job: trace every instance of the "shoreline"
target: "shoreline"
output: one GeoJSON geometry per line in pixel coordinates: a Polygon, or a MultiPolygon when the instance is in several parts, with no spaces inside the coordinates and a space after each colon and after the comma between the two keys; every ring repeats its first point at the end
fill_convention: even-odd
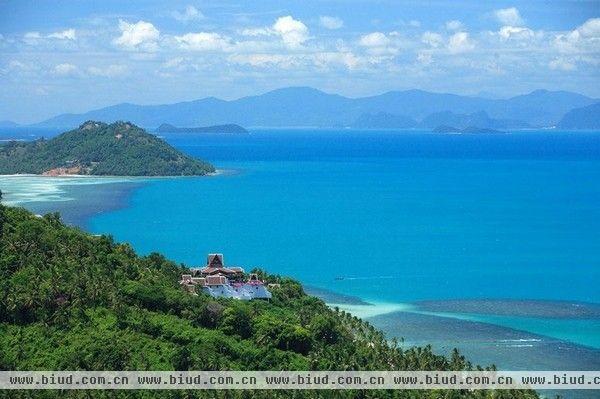
{"type": "Polygon", "coordinates": [[[531,367],[541,369],[598,369],[600,365],[600,347],[590,344],[548,334],[544,331],[533,331],[484,319],[466,317],[456,314],[427,312],[419,310],[414,303],[380,303],[372,301],[365,305],[329,302],[325,301],[329,307],[339,309],[364,320],[384,332],[388,340],[398,339],[402,347],[430,345],[435,353],[446,355],[456,348],[476,364],[495,364],[500,369],[527,369],[531,367]]]}
{"type": "Polygon", "coordinates": [[[306,292],[323,300],[328,306],[339,309],[366,320],[377,319],[383,320],[396,317],[397,314],[412,315],[408,317],[433,317],[441,323],[481,323],[495,328],[545,337],[547,341],[559,341],[567,344],[589,349],[600,353],[600,341],[595,338],[595,331],[600,331],[600,316],[595,313],[590,313],[588,307],[597,309],[600,304],[573,300],[478,299],[460,300],[476,307],[467,312],[462,309],[449,309],[434,311],[423,306],[422,302],[430,302],[442,305],[452,305],[455,300],[447,300],[441,299],[429,301],[397,302],[385,302],[322,289],[311,288],[306,292]],[[566,315],[560,312],[558,317],[548,314],[544,309],[563,306],[579,308],[579,312],[566,315]],[[479,308],[477,304],[490,302],[496,303],[500,306],[496,313],[490,313],[489,309],[479,308]],[[587,328],[591,329],[588,335],[578,335],[571,332],[587,328]],[[515,312],[507,313],[503,308],[510,304],[515,312]],[[513,307],[517,303],[523,303],[524,309],[513,307]],[[544,311],[538,311],[541,305],[544,311]]]}
{"type": "Polygon", "coordinates": [[[558,369],[571,370],[591,369],[600,369],[600,349],[579,343],[553,337],[547,335],[484,321],[469,320],[403,311],[398,311],[364,319],[379,329],[385,332],[387,339],[402,339],[401,343],[406,346],[420,346],[424,344],[430,344],[435,353],[447,355],[452,349],[456,348],[476,364],[495,364],[500,369],[558,369]]]}
{"type": "Polygon", "coordinates": [[[40,174],[6,174],[0,175],[0,188],[3,192],[3,203],[12,206],[18,206],[26,208],[37,214],[59,211],[66,223],[78,226],[87,230],[92,219],[97,215],[116,210],[126,208],[130,197],[135,190],[148,183],[173,179],[190,178],[216,177],[237,174],[235,169],[218,169],[214,172],[205,175],[191,176],[124,176],[65,174],[53,176],[40,174]],[[93,189],[104,197],[103,201],[93,200],[86,194],[81,194],[93,189]]]}
{"type": "Polygon", "coordinates": [[[42,174],[0,174],[0,178],[30,177],[49,178],[96,178],[101,179],[105,178],[107,179],[111,178],[130,179],[151,179],[182,178],[205,177],[211,177],[224,175],[233,170],[227,169],[216,169],[215,172],[208,173],[203,175],[151,175],[139,176],[117,175],[93,175],[71,174],[58,174],[54,175],[42,174]]]}

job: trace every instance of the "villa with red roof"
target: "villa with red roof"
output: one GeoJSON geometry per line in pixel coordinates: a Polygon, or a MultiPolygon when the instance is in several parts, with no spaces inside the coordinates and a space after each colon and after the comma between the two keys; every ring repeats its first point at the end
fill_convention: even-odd
{"type": "Polygon", "coordinates": [[[265,286],[263,281],[260,280],[256,274],[250,274],[248,280],[244,282],[244,269],[240,267],[226,267],[223,260],[223,254],[208,254],[206,266],[201,268],[191,268],[191,274],[183,274],[180,283],[185,290],[191,293],[196,294],[197,287],[214,297],[232,298],[245,300],[258,299],[270,299],[272,295],[265,286]]]}

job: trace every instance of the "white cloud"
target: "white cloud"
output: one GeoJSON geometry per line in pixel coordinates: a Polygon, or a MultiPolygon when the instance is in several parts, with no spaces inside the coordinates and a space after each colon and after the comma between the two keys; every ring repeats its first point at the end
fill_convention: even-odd
{"type": "Polygon", "coordinates": [[[417,28],[421,26],[421,22],[417,20],[410,20],[408,23],[409,26],[412,27],[417,28]]]}
{"type": "Polygon", "coordinates": [[[8,63],[8,67],[11,69],[28,69],[28,66],[22,62],[17,60],[12,60],[8,63]]]}
{"type": "MultiPolygon", "coordinates": [[[[159,76],[172,78],[180,76],[183,74],[197,72],[207,67],[207,64],[199,57],[192,57],[188,58],[180,57],[176,57],[167,60],[161,64],[159,69],[156,72],[159,76]],[[193,61],[201,61],[198,63],[193,61]]],[[[224,60],[219,60],[221,67],[224,60]]]]}
{"type": "Polygon", "coordinates": [[[199,51],[229,51],[231,48],[231,44],[230,39],[217,33],[207,32],[199,32],[197,33],[188,33],[181,36],[174,36],[175,40],[179,43],[180,47],[186,50],[199,51]]]}
{"type": "Polygon", "coordinates": [[[358,42],[359,46],[364,47],[367,53],[376,57],[370,59],[370,63],[378,63],[386,59],[390,59],[390,57],[398,53],[398,42],[400,39],[398,32],[391,32],[387,34],[380,32],[374,32],[361,36],[358,42]]]}
{"type": "Polygon", "coordinates": [[[372,65],[392,60],[402,47],[407,45],[408,43],[396,30],[388,33],[378,32],[374,32],[361,36],[358,41],[358,45],[364,49],[366,53],[370,55],[365,61],[367,63],[372,65]]]}
{"type": "Polygon", "coordinates": [[[4,68],[0,68],[0,75],[7,75],[13,73],[21,73],[36,72],[37,66],[33,64],[29,63],[25,63],[18,60],[10,60],[4,68]]]}
{"type": "Polygon", "coordinates": [[[301,61],[296,55],[290,54],[237,54],[229,57],[228,61],[243,65],[249,65],[255,67],[272,67],[274,66],[280,68],[288,69],[292,67],[300,65],[301,61]]]}
{"type": "Polygon", "coordinates": [[[344,24],[343,20],[337,17],[329,16],[321,16],[320,15],[319,20],[320,25],[327,29],[334,30],[342,28],[344,24]]]}
{"type": "Polygon", "coordinates": [[[276,40],[261,40],[258,39],[254,40],[250,40],[234,41],[230,50],[237,53],[268,53],[276,51],[281,51],[281,43],[278,39],[276,40]]]}
{"type": "Polygon", "coordinates": [[[23,35],[23,42],[29,45],[37,45],[46,43],[50,40],[69,41],[74,41],[77,37],[75,29],[70,28],[72,29],[68,29],[47,34],[43,34],[37,31],[32,31],[28,32],[23,35]]]}
{"type": "MultiPolygon", "coordinates": [[[[247,28],[240,31],[239,34],[250,37],[271,36],[278,36],[287,47],[292,49],[301,47],[301,45],[309,39],[309,32],[307,27],[302,21],[294,19],[292,16],[285,16],[277,19],[271,27],[263,27],[247,28]]],[[[264,49],[275,43],[264,41],[247,41],[235,43],[238,49],[247,51],[253,48],[256,50],[260,49],[264,49]]],[[[263,62],[260,56],[258,61],[263,62]]]]}
{"type": "Polygon", "coordinates": [[[507,40],[511,39],[524,40],[530,39],[535,37],[535,33],[531,29],[524,27],[507,26],[503,26],[498,33],[502,39],[507,40]]]}
{"type": "Polygon", "coordinates": [[[448,43],[448,51],[454,54],[467,52],[473,50],[475,47],[474,43],[471,40],[467,32],[457,32],[450,37],[448,43]]]}
{"type": "Polygon", "coordinates": [[[513,7],[509,8],[494,10],[494,14],[496,18],[502,25],[515,26],[519,26],[525,24],[517,8],[513,7]]]}
{"type": "Polygon", "coordinates": [[[382,32],[373,32],[362,36],[359,40],[359,45],[366,47],[382,47],[386,46],[390,43],[390,39],[382,32]]]}
{"type": "Polygon", "coordinates": [[[320,68],[326,68],[326,67],[339,65],[344,67],[350,70],[357,68],[361,63],[361,59],[351,52],[323,52],[321,53],[316,53],[313,58],[313,61],[316,66],[320,68]]]}
{"type": "Polygon", "coordinates": [[[68,63],[63,63],[55,66],[53,70],[53,73],[58,76],[73,76],[77,74],[78,70],[78,69],[75,65],[68,63]]]}
{"type": "Polygon", "coordinates": [[[239,33],[245,36],[255,37],[262,36],[267,36],[274,35],[275,33],[272,29],[268,28],[246,28],[248,29],[244,29],[239,33]]]}
{"type": "Polygon", "coordinates": [[[320,69],[324,69],[332,67],[342,67],[349,70],[357,68],[363,61],[352,52],[342,51],[333,51],[331,52],[319,52],[308,54],[239,54],[231,55],[228,59],[230,62],[242,65],[247,65],[258,68],[274,68],[287,69],[304,67],[305,68],[315,67],[320,69]]]}
{"type": "Polygon", "coordinates": [[[462,29],[463,28],[463,24],[461,21],[457,20],[449,20],[451,21],[447,21],[445,24],[446,29],[450,31],[457,31],[462,29]]]}
{"type": "Polygon", "coordinates": [[[185,61],[183,57],[177,57],[172,59],[171,59],[164,62],[162,65],[163,68],[171,69],[172,68],[176,68],[178,67],[185,61]]]}
{"type": "Polygon", "coordinates": [[[31,32],[29,32],[25,33],[24,38],[27,39],[39,39],[41,38],[41,34],[39,32],[35,31],[31,32]]]}
{"type": "Polygon", "coordinates": [[[563,58],[557,58],[549,62],[549,68],[554,70],[571,71],[576,69],[576,67],[575,63],[563,58]]]}
{"type": "Polygon", "coordinates": [[[128,71],[127,65],[117,65],[113,64],[103,68],[97,67],[89,67],[87,70],[88,73],[93,76],[97,76],[111,78],[125,75],[128,71]]]}
{"type": "Polygon", "coordinates": [[[47,37],[52,39],[69,40],[75,40],[76,38],[76,33],[75,29],[68,29],[66,30],[52,33],[47,36],[47,37]]]}
{"type": "Polygon", "coordinates": [[[417,61],[422,64],[425,65],[429,65],[433,62],[433,58],[431,53],[430,52],[426,52],[422,51],[424,52],[419,52],[417,55],[417,61]]]}
{"type": "Polygon", "coordinates": [[[422,34],[421,39],[422,42],[429,45],[430,46],[435,48],[440,47],[443,43],[443,39],[441,35],[437,33],[427,31],[422,34]]]}
{"type": "Polygon", "coordinates": [[[578,27],[576,31],[580,34],[581,37],[586,38],[591,38],[600,39],[600,18],[593,18],[587,20],[584,24],[578,27]]]}
{"type": "Polygon", "coordinates": [[[160,36],[160,32],[152,23],[141,20],[135,23],[130,23],[121,19],[119,22],[119,28],[121,31],[121,35],[113,41],[114,44],[125,49],[132,50],[137,49],[147,51],[153,51],[157,49],[157,42],[160,36]]]}
{"type": "Polygon", "coordinates": [[[293,48],[298,47],[308,40],[309,36],[308,29],[304,23],[299,20],[297,20],[290,16],[285,16],[277,19],[272,28],[281,38],[282,40],[288,47],[293,48]]]}
{"type": "Polygon", "coordinates": [[[33,32],[28,32],[24,34],[23,39],[24,42],[29,45],[34,45],[38,43],[42,38],[41,34],[40,33],[36,31],[31,31],[33,32]]]}
{"type": "Polygon", "coordinates": [[[172,12],[172,17],[181,22],[186,23],[203,19],[205,18],[204,14],[195,7],[191,5],[188,5],[183,12],[177,11],[172,12]]]}
{"type": "Polygon", "coordinates": [[[600,52],[600,18],[593,18],[587,20],[587,21],[572,31],[556,35],[554,42],[555,47],[561,52],[566,53],[578,53],[585,52],[596,53],[600,52]]]}

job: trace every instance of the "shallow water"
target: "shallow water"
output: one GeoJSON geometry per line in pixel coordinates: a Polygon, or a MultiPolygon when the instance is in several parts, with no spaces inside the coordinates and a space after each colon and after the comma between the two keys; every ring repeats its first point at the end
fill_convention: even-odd
{"type": "Polygon", "coordinates": [[[92,177],[58,177],[24,176],[0,176],[0,188],[3,194],[3,204],[8,205],[19,205],[24,206],[36,214],[42,214],[50,212],[60,212],[62,219],[68,223],[86,228],[91,216],[125,207],[132,190],[141,186],[145,180],[139,179],[92,177]]]}
{"type": "Polygon", "coordinates": [[[477,363],[484,365],[494,364],[504,369],[519,370],[600,370],[600,358],[598,350],[569,343],[558,339],[486,323],[407,312],[396,312],[367,319],[373,324],[394,336],[405,337],[405,346],[431,344],[437,352],[448,354],[456,347],[469,359],[476,359],[477,363]]]}

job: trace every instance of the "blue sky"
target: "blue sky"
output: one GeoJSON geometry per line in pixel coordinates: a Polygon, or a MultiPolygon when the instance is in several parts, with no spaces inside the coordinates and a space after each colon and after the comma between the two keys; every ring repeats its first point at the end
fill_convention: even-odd
{"type": "Polygon", "coordinates": [[[504,97],[528,92],[538,88],[573,91],[600,98],[600,1],[301,1],[293,2],[271,1],[168,1],[4,1],[0,0],[0,118],[29,124],[63,112],[79,112],[123,102],[145,104],[168,103],[212,96],[231,99],[288,86],[309,86],[349,96],[364,96],[392,90],[419,89],[440,92],[504,97]]]}

